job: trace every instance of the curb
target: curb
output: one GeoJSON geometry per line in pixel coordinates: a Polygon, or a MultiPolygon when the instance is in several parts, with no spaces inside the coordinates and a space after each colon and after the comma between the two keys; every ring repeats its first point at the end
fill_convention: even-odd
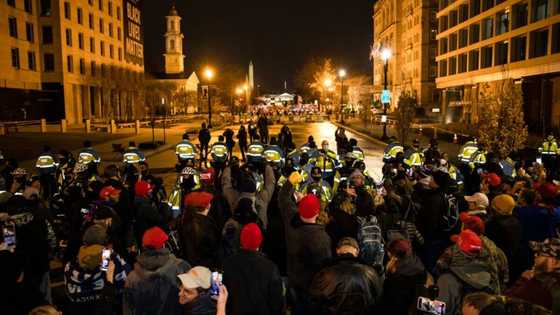
{"type": "Polygon", "coordinates": [[[372,136],[357,130],[353,128],[346,125],[343,125],[335,121],[330,120],[330,124],[331,123],[339,127],[345,128],[347,130],[364,138],[366,138],[370,141],[382,146],[386,147],[388,144],[372,136]]]}

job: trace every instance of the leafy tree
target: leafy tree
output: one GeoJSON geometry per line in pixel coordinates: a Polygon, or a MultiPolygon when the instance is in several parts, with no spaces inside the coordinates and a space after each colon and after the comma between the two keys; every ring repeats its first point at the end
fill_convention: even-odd
{"type": "Polygon", "coordinates": [[[401,144],[406,143],[412,128],[412,122],[414,117],[415,109],[418,105],[416,95],[411,92],[405,91],[400,96],[398,102],[398,107],[396,111],[397,119],[397,126],[398,138],[401,144]]]}
{"type": "Polygon", "coordinates": [[[528,131],[527,126],[524,120],[523,103],[523,98],[520,85],[516,85],[512,80],[505,80],[493,84],[493,89],[491,84],[486,84],[480,93],[480,105],[485,109],[481,111],[479,118],[478,133],[480,143],[486,145],[489,151],[497,153],[500,157],[505,158],[511,153],[523,148],[528,138],[528,131]]]}

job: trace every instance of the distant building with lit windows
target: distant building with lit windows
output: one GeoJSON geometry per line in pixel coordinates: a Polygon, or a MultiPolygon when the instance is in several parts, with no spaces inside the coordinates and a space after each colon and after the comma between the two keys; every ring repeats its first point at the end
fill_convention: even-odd
{"type": "Polygon", "coordinates": [[[373,18],[374,36],[372,49],[374,89],[374,99],[379,101],[384,85],[384,62],[380,56],[383,49],[391,49],[392,55],[388,62],[388,89],[392,92],[391,108],[396,108],[399,96],[404,91],[409,91],[416,95],[418,102],[426,111],[430,111],[439,102],[435,87],[436,67],[435,63],[436,49],[436,37],[437,27],[435,15],[436,11],[436,0],[380,0],[375,2],[373,18]]]}
{"type": "Polygon", "coordinates": [[[531,131],[560,127],[560,0],[439,0],[437,16],[438,22],[438,53],[437,60],[438,68],[437,87],[440,91],[444,117],[447,122],[456,121],[476,123],[480,112],[484,110],[484,105],[479,103],[481,89],[486,86],[493,90],[501,80],[513,80],[520,85],[524,96],[524,115],[531,131]]]}
{"type": "Polygon", "coordinates": [[[0,97],[12,96],[10,103],[0,104],[0,120],[36,119],[43,117],[54,120],[65,118],[69,124],[81,124],[84,119],[107,119],[128,120],[145,116],[143,88],[144,72],[141,0],[8,0],[0,2],[0,66],[0,97]],[[19,113],[22,108],[26,115],[19,113]]]}

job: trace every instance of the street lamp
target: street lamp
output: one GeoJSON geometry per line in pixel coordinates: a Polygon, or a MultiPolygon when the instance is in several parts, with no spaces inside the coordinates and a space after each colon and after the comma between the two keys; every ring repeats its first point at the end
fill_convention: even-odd
{"type": "Polygon", "coordinates": [[[340,110],[341,123],[344,124],[343,106],[344,100],[344,93],[343,95],[344,87],[344,78],[345,78],[347,74],[345,69],[340,69],[338,74],[341,81],[341,92],[340,103],[340,107],[339,112],[340,110]]]}
{"type": "Polygon", "coordinates": [[[212,128],[212,124],[211,120],[212,116],[211,99],[211,88],[210,83],[214,76],[214,71],[211,67],[207,67],[204,72],[204,76],[206,77],[208,84],[207,86],[208,90],[207,94],[208,100],[208,128],[212,128]]]}
{"type": "MultiPolygon", "coordinates": [[[[381,59],[383,60],[384,64],[384,88],[383,93],[387,93],[388,85],[388,74],[387,76],[388,68],[388,62],[389,60],[392,56],[392,51],[388,48],[384,48],[381,53],[381,59]]],[[[383,105],[383,116],[385,116],[385,118],[383,128],[383,133],[382,140],[386,141],[388,139],[387,132],[387,108],[388,104],[387,102],[383,102],[384,101],[382,98],[383,105]]]]}
{"type": "Polygon", "coordinates": [[[166,144],[166,125],[167,113],[167,109],[165,105],[165,99],[163,96],[161,99],[161,104],[163,108],[164,113],[163,124],[163,144],[166,144]]]}

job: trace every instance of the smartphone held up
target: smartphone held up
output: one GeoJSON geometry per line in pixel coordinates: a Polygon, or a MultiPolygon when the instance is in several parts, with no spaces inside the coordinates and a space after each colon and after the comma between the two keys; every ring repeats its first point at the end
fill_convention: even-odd
{"type": "Polygon", "coordinates": [[[110,249],[104,248],[102,252],[102,260],[100,269],[104,271],[107,271],[109,266],[110,258],[111,260],[112,250],[110,249]]]}
{"type": "Polygon", "coordinates": [[[211,287],[210,292],[211,296],[218,296],[219,294],[220,285],[222,284],[223,276],[223,274],[218,272],[213,272],[212,274],[211,283],[211,287]]]}

